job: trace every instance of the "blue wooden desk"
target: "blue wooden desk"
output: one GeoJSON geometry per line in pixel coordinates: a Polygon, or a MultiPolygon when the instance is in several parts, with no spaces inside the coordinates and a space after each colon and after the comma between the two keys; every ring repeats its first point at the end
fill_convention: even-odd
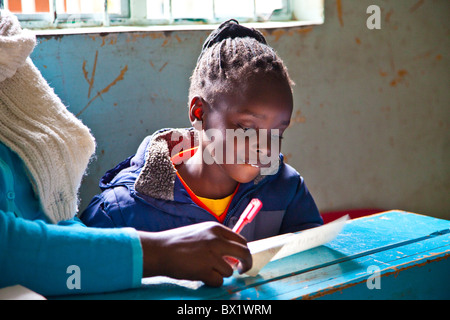
{"type": "Polygon", "coordinates": [[[58,298],[80,299],[268,299],[450,299],[450,221],[430,217],[401,211],[389,211],[349,221],[340,235],[328,244],[272,262],[265,266],[257,277],[235,276],[225,279],[223,287],[217,288],[206,287],[199,282],[185,281],[177,281],[162,277],[144,279],[142,287],[138,289],[105,294],[72,296],[58,298]]]}

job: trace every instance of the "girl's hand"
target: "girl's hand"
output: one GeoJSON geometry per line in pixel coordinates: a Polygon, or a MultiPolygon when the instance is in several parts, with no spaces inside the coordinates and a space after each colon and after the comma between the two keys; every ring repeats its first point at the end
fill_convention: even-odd
{"type": "Polygon", "coordinates": [[[224,256],[231,256],[241,261],[239,269],[241,273],[251,269],[252,259],[244,238],[223,225],[213,222],[207,222],[160,232],[138,232],[140,237],[143,250],[144,277],[163,275],[178,279],[199,280],[210,286],[221,286],[224,278],[232,275],[234,269],[225,261],[224,256]]]}

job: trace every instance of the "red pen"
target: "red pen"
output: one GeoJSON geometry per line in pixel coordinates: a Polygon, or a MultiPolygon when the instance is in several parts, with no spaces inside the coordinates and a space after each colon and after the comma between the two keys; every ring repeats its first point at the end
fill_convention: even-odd
{"type": "MultiPolygon", "coordinates": [[[[255,198],[250,201],[250,202],[244,211],[241,215],[238,221],[234,227],[233,227],[232,231],[238,233],[242,230],[245,225],[251,222],[262,207],[262,203],[259,199],[255,198]]],[[[226,257],[227,262],[235,269],[239,261],[237,259],[230,257],[226,257]]]]}
{"type": "Polygon", "coordinates": [[[238,221],[232,230],[237,233],[240,233],[244,226],[252,221],[256,215],[260,210],[262,206],[262,202],[259,199],[255,198],[250,201],[250,202],[244,211],[241,215],[238,221]]]}

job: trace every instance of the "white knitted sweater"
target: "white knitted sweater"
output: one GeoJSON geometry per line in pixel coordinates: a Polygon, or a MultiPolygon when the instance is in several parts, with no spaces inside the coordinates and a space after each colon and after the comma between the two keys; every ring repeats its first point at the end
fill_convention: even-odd
{"type": "Polygon", "coordinates": [[[54,223],[74,217],[78,209],[78,191],[81,181],[90,159],[95,150],[95,142],[88,128],[70,112],[65,107],[28,56],[32,51],[36,43],[35,37],[29,30],[22,30],[16,17],[7,11],[1,9],[0,14],[0,140],[19,155],[23,160],[27,167],[33,187],[41,202],[42,208],[50,220],[54,223]]]}

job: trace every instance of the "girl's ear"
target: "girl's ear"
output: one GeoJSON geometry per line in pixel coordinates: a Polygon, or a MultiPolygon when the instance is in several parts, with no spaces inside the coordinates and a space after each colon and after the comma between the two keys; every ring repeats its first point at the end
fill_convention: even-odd
{"type": "Polygon", "coordinates": [[[203,114],[204,108],[205,106],[204,101],[201,97],[197,96],[196,96],[194,97],[193,97],[190,103],[189,110],[189,118],[191,123],[197,130],[201,130],[202,128],[203,114]]]}

